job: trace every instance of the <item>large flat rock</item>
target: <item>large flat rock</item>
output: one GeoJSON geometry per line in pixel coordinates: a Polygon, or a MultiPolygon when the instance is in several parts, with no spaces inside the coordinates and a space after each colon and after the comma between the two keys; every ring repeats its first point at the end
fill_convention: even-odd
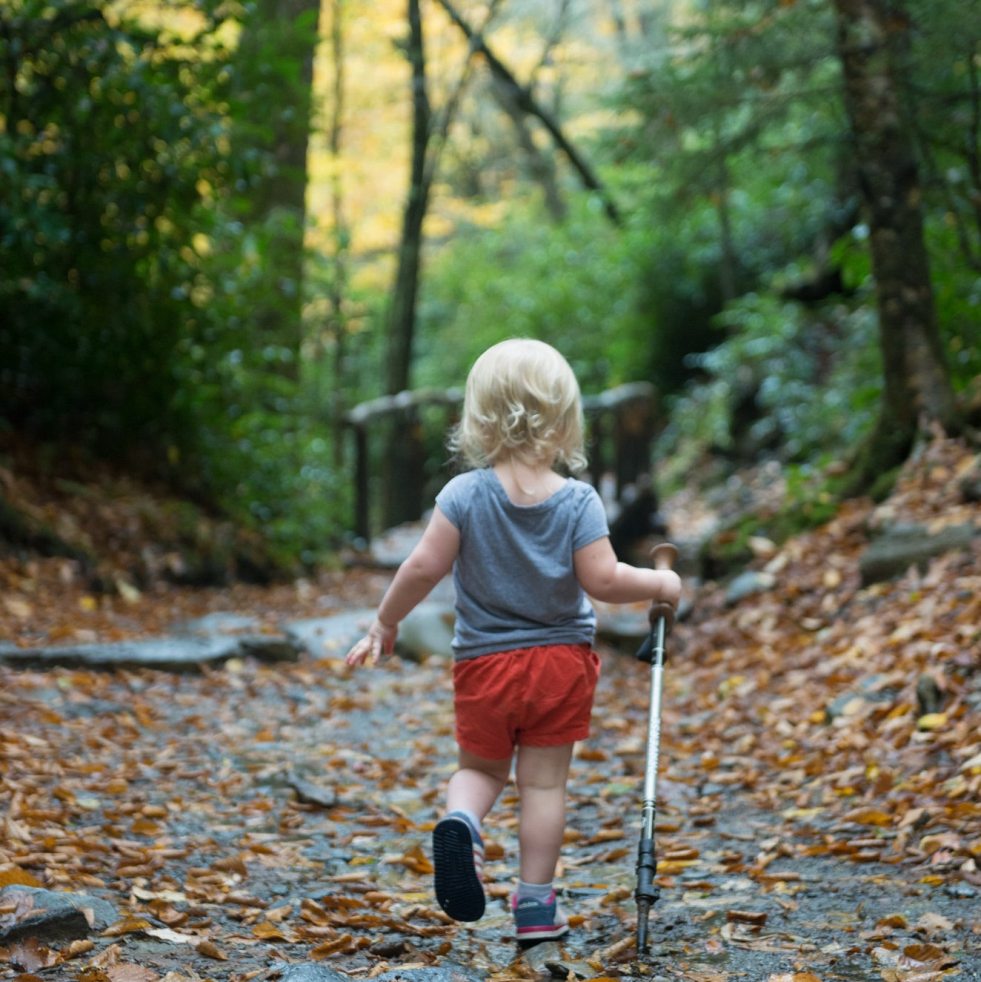
{"type": "Polygon", "coordinates": [[[236,657],[250,656],[269,661],[297,661],[301,649],[287,636],[248,635],[244,636],[179,637],[106,643],[95,643],[26,649],[10,645],[0,645],[0,660],[8,664],[41,668],[55,666],[101,668],[149,668],[173,671],[195,670],[203,665],[217,663],[236,657]]]}
{"type": "Polygon", "coordinates": [[[118,919],[117,910],[109,902],[86,895],[56,891],[16,884],[0,889],[0,907],[13,909],[0,915],[0,943],[27,937],[48,941],[83,938],[91,933],[103,930],[118,919]]]}

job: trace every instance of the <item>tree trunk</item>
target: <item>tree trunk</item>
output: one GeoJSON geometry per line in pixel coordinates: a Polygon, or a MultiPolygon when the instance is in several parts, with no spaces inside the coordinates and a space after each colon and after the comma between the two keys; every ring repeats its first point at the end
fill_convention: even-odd
{"type": "Polygon", "coordinates": [[[899,84],[903,69],[899,56],[906,46],[910,23],[901,3],[890,0],[835,0],[838,25],[838,50],[843,72],[845,103],[849,117],[858,181],[870,228],[872,261],[884,374],[884,388],[879,420],[849,491],[859,491],[906,458],[922,428],[935,424],[952,433],[961,427],[937,324],[923,226],[920,184],[910,125],[904,117],[899,84]]]}
{"type": "Polygon", "coordinates": [[[333,70],[331,101],[328,126],[328,146],[332,167],[330,181],[330,192],[332,227],[332,274],[328,296],[327,332],[333,343],[333,383],[328,397],[333,435],[334,459],[335,465],[340,467],[343,461],[344,415],[345,410],[344,395],[346,388],[342,383],[347,352],[346,321],[344,306],[348,276],[350,232],[346,221],[343,179],[341,160],[346,87],[344,33],[344,0],[330,0],[330,47],[333,70]]]}
{"type": "Polygon", "coordinates": [[[411,67],[412,101],[412,138],[410,184],[404,209],[397,270],[390,311],[389,354],[387,365],[387,393],[394,394],[409,388],[416,315],[416,302],[422,255],[422,227],[428,205],[427,154],[429,144],[431,112],[428,98],[423,27],[419,0],[408,0],[409,35],[407,53],[411,67]]]}
{"type": "MultiPolygon", "coordinates": [[[[412,354],[416,324],[416,305],[422,258],[422,228],[428,205],[430,185],[427,167],[427,154],[431,132],[431,111],[428,97],[423,26],[419,0],[408,0],[409,34],[407,52],[411,67],[412,93],[412,139],[410,185],[404,210],[396,277],[389,317],[389,350],[387,364],[387,392],[393,395],[410,388],[412,354]]],[[[386,461],[390,474],[386,481],[385,518],[389,525],[419,517],[421,502],[416,500],[415,483],[410,476],[420,451],[415,444],[418,429],[410,427],[403,431],[393,429],[386,461]]]]}

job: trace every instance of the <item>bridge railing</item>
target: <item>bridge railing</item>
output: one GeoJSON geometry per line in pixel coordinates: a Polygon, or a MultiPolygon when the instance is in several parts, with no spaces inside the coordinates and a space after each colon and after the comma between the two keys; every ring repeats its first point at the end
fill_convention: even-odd
{"type": "MultiPolygon", "coordinates": [[[[446,433],[458,418],[463,398],[462,388],[410,390],[358,404],[345,415],[345,423],[354,443],[354,497],[353,532],[367,545],[375,530],[418,519],[430,505],[435,490],[451,475],[453,464],[445,447],[446,433]]],[[[626,487],[650,472],[655,423],[655,391],[651,383],[634,381],[583,399],[589,472],[587,478],[597,485],[606,474],[612,478],[617,499],[626,487]]]]}

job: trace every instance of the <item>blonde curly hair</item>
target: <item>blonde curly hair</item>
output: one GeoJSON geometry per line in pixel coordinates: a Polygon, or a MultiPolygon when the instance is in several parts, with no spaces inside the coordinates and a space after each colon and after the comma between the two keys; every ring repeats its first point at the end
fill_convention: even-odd
{"type": "Polygon", "coordinates": [[[569,364],[555,348],[539,340],[516,338],[498,343],[485,351],[473,365],[467,379],[462,417],[450,435],[449,448],[471,466],[483,467],[511,457],[530,463],[560,464],[575,474],[586,467],[586,459],[583,447],[583,417],[579,385],[569,364]]]}

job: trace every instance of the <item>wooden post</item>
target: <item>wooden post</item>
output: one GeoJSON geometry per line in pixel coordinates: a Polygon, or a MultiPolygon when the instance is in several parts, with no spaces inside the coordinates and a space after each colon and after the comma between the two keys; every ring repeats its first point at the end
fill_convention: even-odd
{"type": "Polygon", "coordinates": [[[366,424],[352,426],[355,440],[355,499],[354,503],[355,517],[355,533],[366,545],[370,540],[370,507],[368,441],[366,424]]]}

